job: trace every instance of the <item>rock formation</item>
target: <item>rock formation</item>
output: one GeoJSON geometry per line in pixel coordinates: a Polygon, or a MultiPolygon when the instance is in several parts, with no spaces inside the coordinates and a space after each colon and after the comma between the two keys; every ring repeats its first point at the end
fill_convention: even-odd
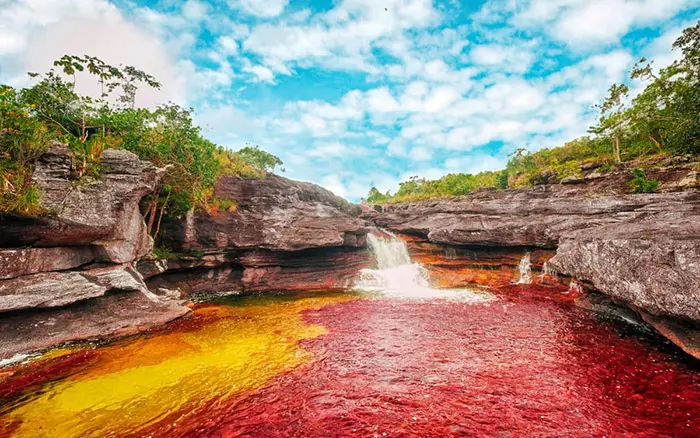
{"type": "Polygon", "coordinates": [[[140,275],[133,267],[134,262],[151,251],[152,243],[139,210],[139,202],[144,195],[153,190],[160,173],[152,164],[141,161],[132,153],[121,150],[104,150],[101,160],[102,174],[97,178],[74,178],[73,158],[65,145],[54,144],[38,163],[33,176],[35,185],[42,191],[41,208],[45,213],[36,217],[0,216],[0,328],[0,356],[46,346],[49,339],[64,341],[82,339],[88,336],[105,336],[154,325],[186,314],[190,310],[176,302],[163,302],[148,291],[140,275]],[[116,303],[122,301],[119,294],[136,294],[140,298],[130,298],[138,307],[119,307],[120,320],[114,318],[116,303]],[[52,334],[48,337],[36,335],[32,329],[48,325],[52,334]],[[91,320],[103,322],[91,330],[86,330],[80,322],[91,320]],[[8,328],[9,320],[12,327],[25,327],[20,331],[8,328]],[[38,313],[40,308],[57,308],[38,313]],[[17,321],[33,321],[30,326],[17,321]]]}
{"type": "Polygon", "coordinates": [[[145,261],[137,266],[145,276],[150,277],[149,284],[153,291],[179,289],[186,293],[209,292],[283,290],[328,290],[345,286],[358,271],[369,263],[369,256],[364,248],[368,224],[358,217],[361,209],[320,187],[309,183],[293,181],[276,175],[269,175],[264,178],[247,178],[223,177],[215,185],[215,198],[236,201],[235,207],[215,214],[193,212],[181,219],[164,220],[162,235],[158,244],[182,255],[175,260],[145,261]],[[193,250],[204,255],[196,257],[187,257],[193,250]]]}

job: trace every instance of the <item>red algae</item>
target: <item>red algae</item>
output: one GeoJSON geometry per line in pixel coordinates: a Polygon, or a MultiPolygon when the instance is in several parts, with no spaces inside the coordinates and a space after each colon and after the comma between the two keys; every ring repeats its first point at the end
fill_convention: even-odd
{"type": "Polygon", "coordinates": [[[386,299],[353,301],[331,305],[305,315],[308,322],[327,326],[329,334],[302,343],[317,355],[315,361],[278,377],[265,387],[228,400],[215,400],[199,416],[174,415],[152,429],[153,436],[258,436],[275,437],[298,436],[419,436],[423,437],[466,436],[625,436],[644,437],[700,435],[700,425],[696,417],[700,404],[700,375],[692,362],[687,363],[671,348],[636,333],[630,336],[613,322],[597,320],[590,312],[572,307],[568,295],[541,287],[516,287],[501,296],[497,302],[475,305],[442,301],[416,302],[386,299]]]}
{"type": "MultiPolygon", "coordinates": [[[[386,436],[390,437],[595,436],[618,437],[699,436],[700,376],[697,365],[665,341],[621,323],[598,319],[593,313],[573,306],[573,296],[562,287],[514,286],[501,287],[494,302],[475,304],[445,300],[408,300],[383,298],[327,301],[324,306],[297,305],[309,327],[324,327],[323,333],[300,337],[297,345],[311,358],[278,373],[271,373],[265,383],[239,392],[220,387],[215,391],[198,390],[196,410],[190,405],[151,414],[158,419],[137,429],[119,429],[117,436],[190,437],[386,436]]],[[[138,347],[138,339],[107,347],[100,366],[113,369],[119,356],[146,355],[135,362],[148,364],[166,360],[172,349],[157,350],[159,336],[204,331],[201,342],[215,342],[209,337],[223,335],[207,328],[218,314],[224,319],[239,315],[226,330],[245,324],[253,315],[264,318],[251,323],[274,322],[267,316],[266,305],[225,312],[226,304],[202,306],[196,316],[150,338],[148,351],[138,347]],[[116,358],[105,363],[110,354],[116,358]]],[[[11,417],[0,434],[10,436],[19,426],[11,417]]],[[[262,372],[267,364],[250,361],[246,373],[262,372]]],[[[38,390],[29,376],[23,392],[38,390]]],[[[87,361],[84,373],[95,373],[98,366],[87,361]]],[[[272,332],[281,339],[289,335],[271,326],[272,332]]],[[[162,406],[179,406],[175,401],[162,400],[162,406]]],[[[282,330],[297,327],[279,320],[282,330]]],[[[283,318],[293,318],[293,308],[283,318]]],[[[280,313],[279,306],[269,310],[280,313]]],[[[163,391],[157,397],[169,397],[163,391]]]]}

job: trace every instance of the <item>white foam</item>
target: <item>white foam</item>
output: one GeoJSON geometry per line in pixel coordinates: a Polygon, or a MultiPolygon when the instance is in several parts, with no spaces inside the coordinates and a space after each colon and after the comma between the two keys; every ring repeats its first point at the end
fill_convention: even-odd
{"type": "Polygon", "coordinates": [[[428,271],[421,265],[411,261],[406,243],[391,233],[382,231],[383,237],[373,233],[368,235],[369,246],[376,259],[377,269],[365,269],[361,271],[359,279],[354,286],[355,289],[366,292],[377,293],[394,298],[417,299],[426,299],[439,298],[474,303],[481,303],[490,301],[494,299],[493,295],[468,289],[439,289],[431,287],[428,280],[428,271]]]}

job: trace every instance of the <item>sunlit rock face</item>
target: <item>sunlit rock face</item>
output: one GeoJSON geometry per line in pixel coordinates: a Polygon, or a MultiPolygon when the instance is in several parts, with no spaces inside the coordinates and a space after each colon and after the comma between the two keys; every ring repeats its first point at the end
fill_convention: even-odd
{"type": "Polygon", "coordinates": [[[192,213],[183,219],[169,220],[163,223],[164,232],[158,243],[173,250],[200,250],[206,253],[220,253],[243,249],[263,249],[281,251],[295,251],[312,248],[331,247],[364,247],[368,224],[359,217],[360,209],[319,186],[304,182],[294,181],[269,173],[265,178],[243,178],[225,177],[220,179],[215,186],[215,198],[235,201],[237,206],[229,211],[222,211],[214,214],[202,213],[192,213]]]}
{"type": "Polygon", "coordinates": [[[588,230],[582,230],[564,238],[550,264],[558,271],[588,282],[611,297],[658,316],[664,316],[700,322],[700,214],[694,218],[686,218],[684,222],[652,222],[613,227],[609,226],[588,230]]]}
{"type": "Polygon", "coordinates": [[[161,173],[153,165],[124,150],[105,150],[101,157],[101,173],[96,179],[77,177],[72,156],[66,145],[55,144],[40,158],[33,175],[34,184],[42,191],[41,205],[45,214],[34,217],[1,216],[0,222],[0,356],[49,346],[56,343],[87,338],[137,332],[142,329],[167,322],[190,311],[178,302],[166,302],[150,294],[140,275],[133,267],[134,262],[151,251],[152,244],[138,206],[141,198],[154,189],[161,173]]]}
{"type": "Polygon", "coordinates": [[[149,283],[155,291],[175,288],[186,294],[216,292],[241,292],[283,290],[326,290],[347,287],[359,270],[369,265],[371,259],[366,249],[366,235],[369,230],[367,222],[359,217],[360,209],[325,189],[309,183],[294,181],[270,173],[264,178],[221,178],[214,189],[217,199],[234,199],[237,205],[232,210],[214,213],[192,213],[183,218],[164,221],[162,236],[157,243],[176,251],[201,251],[204,255],[200,257],[165,262],[159,270],[147,262],[139,265],[139,271],[152,278],[149,283]]]}
{"type": "Polygon", "coordinates": [[[0,219],[0,247],[7,248],[30,246],[40,248],[66,247],[71,248],[88,247],[92,249],[94,262],[127,263],[148,253],[152,247],[139,208],[139,202],[144,195],[152,191],[159,177],[159,171],[148,162],[139,160],[137,156],[125,150],[105,150],[101,157],[102,173],[98,179],[92,180],[86,177],[78,181],[72,165],[72,157],[66,145],[56,144],[39,160],[33,176],[34,182],[42,192],[41,206],[47,213],[37,217],[25,217],[5,216],[0,219]]]}

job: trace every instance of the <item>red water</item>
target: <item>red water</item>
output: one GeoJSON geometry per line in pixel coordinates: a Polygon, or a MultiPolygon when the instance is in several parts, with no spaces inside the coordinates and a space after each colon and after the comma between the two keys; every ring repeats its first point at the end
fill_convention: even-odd
{"type": "Polygon", "coordinates": [[[655,338],[629,332],[617,323],[601,321],[588,312],[577,308],[553,291],[519,289],[518,294],[503,294],[493,303],[474,305],[442,301],[416,302],[383,299],[354,301],[331,305],[306,315],[308,321],[325,325],[330,333],[303,344],[318,356],[313,362],[277,377],[264,388],[229,399],[212,401],[205,414],[173,413],[152,430],[153,436],[272,437],[303,436],[331,437],[348,436],[376,437],[517,436],[596,436],[617,437],[700,436],[700,375],[695,364],[655,338]]]}

